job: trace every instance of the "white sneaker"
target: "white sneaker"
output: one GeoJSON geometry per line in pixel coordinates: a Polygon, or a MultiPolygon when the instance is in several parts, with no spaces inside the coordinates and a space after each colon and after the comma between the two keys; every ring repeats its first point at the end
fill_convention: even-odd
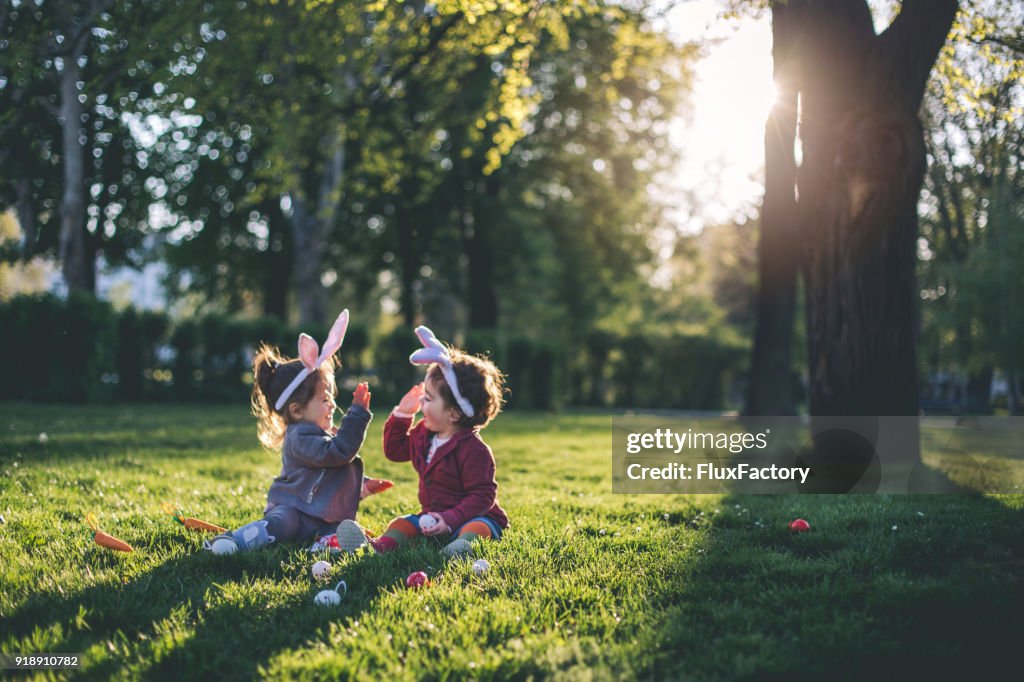
{"type": "Polygon", "coordinates": [[[460,538],[458,538],[444,547],[443,551],[446,556],[453,558],[462,558],[467,557],[473,553],[473,547],[470,541],[460,538]]]}
{"type": "Polygon", "coordinates": [[[369,543],[362,529],[354,520],[346,519],[339,524],[337,530],[337,540],[338,546],[342,551],[353,553],[359,549],[368,545],[369,543]]]}

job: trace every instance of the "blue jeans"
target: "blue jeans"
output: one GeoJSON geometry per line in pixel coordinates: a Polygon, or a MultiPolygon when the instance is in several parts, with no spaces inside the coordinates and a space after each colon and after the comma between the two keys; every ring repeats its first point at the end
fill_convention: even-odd
{"type": "Polygon", "coordinates": [[[305,542],[314,540],[319,536],[334,533],[337,525],[307,514],[287,505],[277,504],[264,513],[264,519],[267,523],[267,531],[269,535],[274,536],[277,543],[288,542],[305,542]]]}

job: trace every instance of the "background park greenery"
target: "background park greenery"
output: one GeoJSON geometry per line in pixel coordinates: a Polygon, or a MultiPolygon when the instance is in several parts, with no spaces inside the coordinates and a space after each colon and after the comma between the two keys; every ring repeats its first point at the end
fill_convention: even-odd
{"type": "MultiPolygon", "coordinates": [[[[823,346],[802,315],[810,270],[801,280],[771,272],[793,262],[773,251],[779,221],[707,226],[698,235],[676,231],[668,207],[700,214],[693,198],[667,195],[663,183],[681,153],[667,139],[673,119],[696,105],[686,99],[701,44],[676,44],[644,3],[387,3],[277,2],[199,3],[188,0],[140,0],[120,2],[9,2],[2,29],[0,204],[11,209],[3,218],[3,297],[25,288],[40,257],[57,256],[68,291],[95,293],[97,268],[164,263],[167,320],[115,322],[103,311],[84,312],[75,333],[92,344],[81,352],[82,375],[124,385],[69,392],[8,382],[5,398],[234,397],[240,379],[233,370],[226,386],[195,388],[212,377],[191,355],[245,353],[255,339],[206,338],[198,331],[268,317],[279,321],[273,340],[286,340],[296,324],[315,329],[339,307],[352,307],[366,334],[349,363],[392,381],[390,330],[426,319],[444,336],[497,355],[523,387],[521,405],[599,404],[746,409],[760,413],[806,410],[819,382],[806,373],[807,353],[823,346]],[[700,390],[677,392],[652,386],[664,366],[683,366],[700,390]],[[527,392],[529,369],[551,380],[527,392]],[[119,354],[135,352],[136,370],[115,363],[119,354]],[[627,368],[650,365],[633,386],[627,368]],[[766,404],[757,387],[778,391],[766,404]]],[[[1019,7],[1004,1],[961,6],[927,84],[920,108],[930,163],[918,207],[921,218],[916,250],[919,320],[896,335],[919,338],[913,371],[928,404],[977,412],[991,411],[989,387],[995,374],[1008,382],[996,408],[1019,409],[1020,272],[1013,266],[1021,252],[1019,7]]],[[[18,357],[41,336],[57,333],[66,316],[44,301],[40,311],[4,308],[5,358],[18,357]]],[[[785,112],[786,72],[777,58],[778,122],[785,112]]],[[[894,15],[895,7],[878,2],[876,16],[894,15]]],[[[785,26],[783,8],[775,7],[777,26],[785,26]]]]}
{"type": "MultiPolygon", "coordinates": [[[[939,677],[996,676],[1012,664],[1024,550],[1020,496],[832,497],[612,496],[610,492],[607,415],[574,408],[738,409],[753,414],[915,414],[917,410],[1020,413],[1024,225],[1021,162],[1024,9],[1011,0],[729,2],[726,12],[771,16],[777,101],[766,124],[763,208],[752,217],[682,231],[678,214],[702,215],[701,199],[669,189],[685,150],[671,143],[672,123],[702,105],[691,96],[699,58],[712,44],[677,42],[658,19],[667,3],[625,2],[237,0],[6,0],[0,15],[0,252],[0,613],[0,651],[83,651],[87,677],[167,677],[189,671],[226,678],[356,676],[370,671],[400,677],[939,677]],[[244,523],[260,509],[277,460],[257,447],[246,411],[249,354],[260,339],[291,348],[299,329],[321,337],[326,322],[345,306],[355,318],[342,352],[344,385],[368,378],[382,413],[416,376],[407,361],[413,324],[422,322],[475,352],[490,352],[509,377],[509,409],[486,433],[498,456],[502,501],[515,521],[505,540],[483,549],[495,568],[481,579],[422,544],[389,557],[341,559],[334,569],[353,589],[338,611],[313,608],[308,555],[293,546],[222,560],[159,511],[164,499],[223,526],[244,523]],[[99,274],[160,264],[166,298],[159,310],[136,310],[127,291],[98,298],[99,274]],[[81,518],[90,511],[138,551],[115,556],[92,544],[81,518]],[[415,568],[428,570],[436,584],[422,593],[402,590],[401,579],[415,568]],[[784,525],[796,515],[811,520],[812,533],[792,537],[784,525]]],[[[396,489],[366,502],[360,518],[376,530],[415,501],[413,473],[380,457],[378,418],[365,453],[370,471],[396,479],[396,489]]],[[[935,454],[924,438],[921,458],[968,488],[987,489],[935,454]]]]}

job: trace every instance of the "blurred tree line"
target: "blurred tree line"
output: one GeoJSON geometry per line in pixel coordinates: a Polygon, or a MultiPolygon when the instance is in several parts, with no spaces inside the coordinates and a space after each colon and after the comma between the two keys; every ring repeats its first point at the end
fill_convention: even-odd
{"type": "Polygon", "coordinates": [[[948,398],[950,376],[966,409],[985,412],[992,376],[1006,376],[1010,411],[1020,410],[1020,231],[1021,7],[1009,0],[961,4],[920,105],[929,164],[920,203],[912,182],[867,184],[858,192],[848,178],[896,166],[879,164],[894,133],[914,151],[918,85],[928,69],[910,59],[886,81],[855,56],[872,44],[890,58],[908,50],[928,56],[957,2],[943,2],[941,17],[919,1],[891,7],[893,30],[875,37],[870,19],[883,3],[768,2],[775,16],[778,107],[768,125],[787,134],[767,138],[766,206],[756,225],[708,226],[701,235],[678,235],[654,186],[674,168],[667,131],[686,100],[695,46],[678,46],[653,25],[648,2],[356,2],[297,0],[6,0],[0,19],[0,208],[14,210],[22,231],[3,228],[1,281],[14,265],[57,256],[69,291],[93,293],[97,268],[165,263],[167,291],[178,317],[277,319],[281,328],[316,328],[335,308],[351,307],[371,332],[373,361],[401,365],[411,324],[426,320],[443,337],[498,356],[534,406],[561,403],[715,406],[740,403],[749,350],[754,361],[746,396],[748,412],[787,413],[807,399],[794,376],[831,358],[914,358],[864,372],[811,372],[811,394],[841,396],[831,409],[878,408],[879,381],[902,386],[885,394],[906,408],[918,385],[948,398]],[[844,72],[860,84],[844,92],[855,112],[887,87],[908,103],[897,112],[845,117],[840,135],[814,123],[835,103],[828,88],[850,79],[814,80],[813,73],[844,72]],[[863,254],[918,269],[875,282],[841,247],[856,222],[893,225],[900,241],[863,242],[863,254]],[[851,296],[899,302],[882,325],[878,305],[853,322],[878,334],[831,334],[831,296],[851,296]],[[803,173],[801,221],[834,226],[835,240],[795,233],[794,177],[803,173]],[[660,384],[672,366],[715,398],[709,402],[660,384]],[[797,91],[805,96],[800,169],[795,157],[797,91]],[[871,211],[852,220],[835,185],[871,211]],[[915,203],[921,222],[906,218],[915,203]]]}
{"type": "MultiPolygon", "coordinates": [[[[654,26],[646,2],[378,2],[137,0],[39,3],[14,0],[7,5],[0,27],[3,161],[0,204],[15,208],[24,232],[20,241],[5,240],[5,257],[26,260],[38,254],[56,254],[71,292],[95,292],[96,267],[166,262],[168,294],[197,319],[236,313],[314,328],[336,307],[351,307],[377,334],[377,363],[406,366],[410,325],[425,320],[444,337],[499,356],[525,404],[548,407],[563,401],[721,406],[726,379],[742,365],[743,335],[726,331],[698,340],[727,317],[668,285],[652,292],[647,281],[662,259],[658,251],[674,230],[652,188],[674,166],[667,133],[688,91],[695,46],[679,46],[654,26]],[[641,349],[665,346],[675,363],[712,367],[705,388],[672,398],[653,381],[664,374],[649,352],[631,374],[618,366],[641,349]],[[700,353],[721,356],[722,361],[700,363],[700,353]],[[633,310],[652,313],[640,324],[633,310]]],[[[188,356],[186,326],[164,322],[165,342],[188,356]]]]}
{"type": "Polygon", "coordinates": [[[1001,1],[966,7],[963,20],[957,23],[940,59],[922,109],[930,165],[922,194],[918,268],[921,302],[921,367],[929,401],[947,401],[971,413],[990,413],[995,406],[1006,408],[1010,414],[1024,414],[1021,384],[1024,371],[1024,268],[1024,160],[1021,155],[1024,127],[1024,5],[1001,1]],[[993,405],[990,388],[996,374],[1001,374],[1006,386],[993,405]]]}

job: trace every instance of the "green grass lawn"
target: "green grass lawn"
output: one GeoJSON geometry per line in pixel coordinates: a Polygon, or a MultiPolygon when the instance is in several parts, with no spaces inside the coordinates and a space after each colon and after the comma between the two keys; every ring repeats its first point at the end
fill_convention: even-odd
{"type": "MultiPolygon", "coordinates": [[[[381,557],[366,555],[333,559],[335,581],[345,579],[351,590],[339,608],[317,608],[306,547],[281,546],[244,555],[218,557],[200,550],[202,537],[180,527],[161,511],[161,501],[174,501],[190,515],[231,527],[259,517],[279,459],[257,447],[253,419],[239,407],[45,407],[5,404],[0,416],[0,652],[82,652],[85,664],[73,677],[212,679],[428,678],[885,679],[971,679],[1020,675],[1024,563],[1024,502],[1020,496],[624,496],[611,494],[610,417],[593,415],[502,415],[484,434],[497,456],[501,500],[513,523],[502,541],[482,548],[493,570],[478,578],[465,562],[446,563],[430,541],[381,557]],[[106,531],[134,545],[136,552],[122,555],[96,546],[82,518],[92,510],[106,531]],[[420,591],[405,590],[404,577],[413,570],[427,570],[434,585],[420,591]],[[795,516],[810,520],[812,532],[794,537],[786,526],[795,516]]],[[[418,511],[412,467],[384,461],[379,443],[385,410],[380,406],[363,452],[367,473],[394,479],[397,487],[364,502],[359,521],[379,532],[394,515],[418,511]]]]}

